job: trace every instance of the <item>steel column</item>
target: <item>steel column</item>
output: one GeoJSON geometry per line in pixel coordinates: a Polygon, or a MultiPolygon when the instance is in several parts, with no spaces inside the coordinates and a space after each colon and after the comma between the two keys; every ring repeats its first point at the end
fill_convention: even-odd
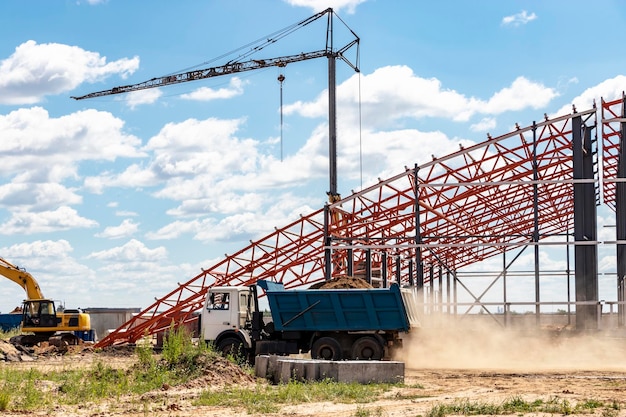
{"type": "MultiPolygon", "coordinates": [[[[597,216],[594,183],[573,183],[574,197],[575,278],[576,302],[598,302],[598,261],[597,244],[575,244],[579,242],[597,242],[597,216]]],[[[573,166],[573,179],[594,179],[593,164],[593,155],[591,143],[591,129],[583,125],[581,116],[574,116],[572,120],[573,166]]],[[[598,311],[596,305],[576,305],[576,329],[598,329],[598,311]]]]}

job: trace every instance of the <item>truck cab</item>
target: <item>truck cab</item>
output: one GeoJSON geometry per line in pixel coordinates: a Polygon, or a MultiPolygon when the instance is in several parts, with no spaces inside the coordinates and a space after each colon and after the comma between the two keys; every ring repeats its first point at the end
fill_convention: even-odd
{"type": "Polygon", "coordinates": [[[220,351],[234,354],[238,351],[251,350],[255,342],[250,338],[253,325],[253,318],[260,315],[254,287],[237,287],[228,286],[224,287],[212,287],[208,291],[201,317],[201,332],[206,342],[211,343],[220,351]]]}

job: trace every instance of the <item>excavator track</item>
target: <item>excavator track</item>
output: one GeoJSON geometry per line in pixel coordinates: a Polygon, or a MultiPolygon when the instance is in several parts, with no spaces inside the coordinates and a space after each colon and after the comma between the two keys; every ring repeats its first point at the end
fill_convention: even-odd
{"type": "Polygon", "coordinates": [[[54,346],[58,348],[62,348],[68,346],[72,346],[80,344],[81,340],[80,338],[71,333],[65,333],[56,335],[49,338],[48,341],[49,345],[54,346]]]}

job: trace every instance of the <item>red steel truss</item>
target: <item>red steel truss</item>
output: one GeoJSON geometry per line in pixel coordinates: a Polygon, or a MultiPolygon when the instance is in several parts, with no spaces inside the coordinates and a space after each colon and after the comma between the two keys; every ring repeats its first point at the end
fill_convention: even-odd
{"type": "MultiPolygon", "coordinates": [[[[172,323],[181,324],[193,320],[194,313],[201,309],[207,289],[215,285],[250,285],[262,278],[283,282],[287,288],[305,286],[332,276],[363,273],[363,260],[371,260],[372,276],[410,284],[421,267],[440,264],[453,271],[498,254],[512,247],[520,247],[568,232],[573,227],[573,177],[571,119],[579,116],[587,128],[596,129],[596,107],[589,110],[542,121],[475,145],[417,166],[307,215],[230,255],[164,296],[95,345],[101,347],[122,342],[134,342],[145,335],[152,335],[167,329],[172,323]]],[[[613,153],[605,154],[604,162],[612,166],[613,153]]],[[[612,135],[606,135],[602,136],[611,143],[612,135]]]]}

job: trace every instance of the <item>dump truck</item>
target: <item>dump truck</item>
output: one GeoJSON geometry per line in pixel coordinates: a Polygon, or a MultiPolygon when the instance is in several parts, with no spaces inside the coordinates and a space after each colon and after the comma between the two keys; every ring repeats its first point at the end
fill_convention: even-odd
{"type": "Polygon", "coordinates": [[[212,344],[224,354],[237,356],[253,363],[256,355],[263,354],[285,355],[307,353],[314,359],[335,360],[382,360],[391,358],[394,350],[402,347],[402,340],[413,328],[418,327],[416,295],[413,289],[401,289],[396,283],[387,288],[345,289],[285,289],[283,284],[260,279],[256,284],[248,287],[213,287],[209,289],[200,318],[200,332],[205,341],[212,344]],[[269,316],[259,309],[259,297],[257,286],[263,289],[269,305],[269,316]]]}
{"type": "Polygon", "coordinates": [[[32,275],[25,270],[0,257],[0,274],[19,285],[25,290],[27,297],[23,302],[20,324],[22,334],[13,337],[9,340],[15,345],[31,346],[45,341],[57,346],[78,344],[82,341],[94,341],[95,333],[91,326],[90,316],[86,313],[79,309],[63,309],[56,306],[54,300],[45,298],[38,283],[32,275]]]}

